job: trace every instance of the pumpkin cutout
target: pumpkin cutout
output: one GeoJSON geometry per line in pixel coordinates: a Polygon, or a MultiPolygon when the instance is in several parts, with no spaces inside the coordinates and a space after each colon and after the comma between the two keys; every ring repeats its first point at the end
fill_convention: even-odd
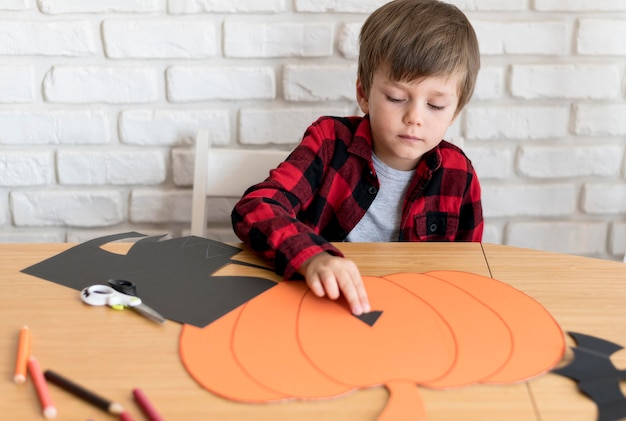
{"type": "Polygon", "coordinates": [[[536,301],[518,290],[496,280],[478,275],[454,271],[437,271],[423,274],[405,273],[379,277],[363,276],[372,309],[382,312],[380,317],[370,325],[351,314],[345,302],[316,297],[303,282],[282,282],[204,328],[184,324],[180,339],[180,355],[187,370],[201,385],[216,394],[232,400],[257,403],[287,399],[316,399],[337,396],[355,389],[384,385],[391,392],[387,405],[379,417],[379,421],[426,419],[426,414],[417,385],[434,388],[455,388],[477,383],[506,383],[522,381],[550,370],[562,357],[565,349],[564,335],[552,316],[536,301]]]}

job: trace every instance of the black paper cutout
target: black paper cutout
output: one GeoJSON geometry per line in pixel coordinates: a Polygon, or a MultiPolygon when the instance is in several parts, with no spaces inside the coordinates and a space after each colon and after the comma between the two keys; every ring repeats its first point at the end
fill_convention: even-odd
{"type": "Polygon", "coordinates": [[[626,380],[626,370],[618,370],[613,364],[609,357],[614,353],[624,347],[603,339],[575,332],[567,332],[576,341],[577,346],[572,348],[574,355],[574,360],[565,367],[554,369],[553,372],[570,378],[577,382],[579,390],[593,400],[598,409],[598,421],[614,421],[626,418],[626,398],[620,390],[620,381],[626,380]]]}
{"type": "Polygon", "coordinates": [[[108,279],[124,279],[135,283],[138,296],[148,305],[168,319],[182,323],[203,327],[275,285],[274,281],[258,277],[240,276],[211,276],[220,268],[229,263],[238,264],[230,259],[241,251],[239,248],[209,239],[192,236],[159,241],[165,236],[148,237],[135,242],[125,256],[103,250],[100,246],[117,240],[146,236],[135,231],[98,238],[82,243],[41,262],[26,268],[22,272],[78,290],[94,284],[106,284],[108,279]]]}
{"type": "Polygon", "coordinates": [[[370,326],[373,326],[382,314],[382,311],[369,311],[371,312],[360,314],[362,315],[354,316],[365,323],[370,326]]]}

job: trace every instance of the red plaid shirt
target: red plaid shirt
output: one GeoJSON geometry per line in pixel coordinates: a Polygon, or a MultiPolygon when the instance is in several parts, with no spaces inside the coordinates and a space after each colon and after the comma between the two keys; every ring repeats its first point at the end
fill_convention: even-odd
{"type": "MultiPolygon", "coordinates": [[[[372,139],[368,117],[322,117],[308,128],[301,142],[285,161],[272,171],[266,180],[249,188],[233,209],[232,220],[234,231],[243,242],[273,265],[277,273],[290,279],[307,259],[324,251],[342,257],[341,252],[329,242],[342,242],[363,216],[375,197],[379,187],[372,161],[372,139]]],[[[399,241],[481,241],[483,226],[480,185],[470,161],[459,148],[443,140],[437,147],[423,156],[418,165],[404,201],[399,241]]]]}

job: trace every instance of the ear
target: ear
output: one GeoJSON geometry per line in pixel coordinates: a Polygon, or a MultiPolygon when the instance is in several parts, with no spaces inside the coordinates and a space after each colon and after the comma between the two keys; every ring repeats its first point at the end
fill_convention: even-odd
{"type": "Polygon", "coordinates": [[[368,114],[369,112],[369,102],[367,97],[364,91],[363,87],[359,78],[357,78],[356,83],[356,95],[357,101],[361,110],[364,114],[368,114]]]}

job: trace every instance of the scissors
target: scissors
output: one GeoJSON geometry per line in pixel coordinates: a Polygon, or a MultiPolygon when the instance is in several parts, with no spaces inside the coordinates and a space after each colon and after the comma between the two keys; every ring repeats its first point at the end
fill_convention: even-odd
{"type": "Polygon", "coordinates": [[[165,318],[153,309],[143,303],[141,299],[136,294],[136,288],[134,283],[130,281],[114,279],[106,282],[111,286],[101,285],[94,285],[84,288],[81,292],[81,298],[83,302],[93,306],[99,306],[108,305],[113,308],[118,309],[122,309],[127,306],[151,320],[158,323],[165,323],[165,318]]]}

